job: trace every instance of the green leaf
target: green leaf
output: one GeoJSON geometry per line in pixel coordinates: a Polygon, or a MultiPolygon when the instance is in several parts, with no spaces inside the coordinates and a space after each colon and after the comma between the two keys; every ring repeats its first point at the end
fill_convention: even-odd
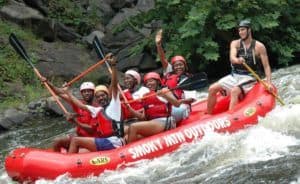
{"type": "Polygon", "coordinates": [[[221,17],[216,21],[216,25],[219,30],[228,30],[234,27],[236,27],[236,22],[235,18],[232,14],[229,14],[225,15],[221,17]]]}
{"type": "Polygon", "coordinates": [[[255,18],[255,22],[258,22],[262,28],[273,28],[278,26],[279,24],[279,22],[278,17],[279,19],[280,14],[279,12],[275,12],[273,13],[269,13],[258,16],[255,18]]]}
{"type": "Polygon", "coordinates": [[[201,55],[205,57],[204,58],[208,60],[217,61],[219,57],[218,48],[218,44],[214,41],[210,40],[212,39],[208,39],[204,41],[202,46],[198,48],[197,48],[196,52],[201,55]]]}

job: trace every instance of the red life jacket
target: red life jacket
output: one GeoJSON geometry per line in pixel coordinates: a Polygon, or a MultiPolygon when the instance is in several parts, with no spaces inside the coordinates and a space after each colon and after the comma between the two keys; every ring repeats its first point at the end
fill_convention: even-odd
{"type": "MultiPolygon", "coordinates": [[[[130,112],[126,106],[126,105],[122,103],[121,109],[122,111],[122,120],[127,120],[134,117],[132,115],[130,112]]],[[[134,110],[138,111],[142,109],[143,109],[143,105],[141,100],[136,100],[138,101],[133,101],[130,105],[134,110]]],[[[129,101],[134,100],[131,93],[127,88],[125,91],[124,89],[124,94],[127,100],[129,101]]]]}
{"type": "MultiPolygon", "coordinates": [[[[171,107],[169,104],[162,101],[156,95],[148,97],[144,99],[143,98],[143,103],[147,120],[149,120],[162,117],[167,117],[169,116],[171,111],[171,107]]],[[[148,93],[143,96],[150,95],[151,95],[155,93],[155,91],[152,91],[148,93]]]]}
{"type": "MultiPolygon", "coordinates": [[[[177,87],[177,85],[179,82],[180,78],[181,77],[174,73],[167,73],[163,79],[163,85],[167,86],[169,89],[173,89],[173,88],[177,87]]],[[[182,89],[175,89],[177,90],[173,90],[173,92],[174,96],[178,99],[182,99],[183,97],[183,93],[184,93],[182,89]]]]}
{"type": "MultiPolygon", "coordinates": [[[[93,119],[89,111],[82,109],[74,105],[72,105],[74,112],[78,114],[77,119],[77,121],[83,124],[92,125],[93,121],[92,119],[93,119]]],[[[87,137],[94,137],[95,135],[94,133],[92,134],[88,132],[84,129],[79,126],[76,127],[76,132],[78,136],[87,137]]],[[[82,100],[80,101],[85,104],[86,104],[86,102],[82,100]]],[[[95,105],[93,104],[93,106],[97,106],[95,105]]]]}
{"type": "Polygon", "coordinates": [[[96,137],[106,138],[107,137],[114,136],[115,134],[115,129],[113,125],[113,120],[106,115],[105,113],[105,109],[104,109],[98,113],[96,118],[92,121],[94,121],[93,126],[96,130],[97,135],[96,137]]]}

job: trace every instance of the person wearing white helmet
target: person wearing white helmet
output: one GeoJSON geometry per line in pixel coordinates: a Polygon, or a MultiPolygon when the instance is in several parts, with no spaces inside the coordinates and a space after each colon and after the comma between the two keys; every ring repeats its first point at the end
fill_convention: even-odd
{"type": "Polygon", "coordinates": [[[117,85],[118,81],[116,73],[116,58],[111,55],[106,57],[111,66],[112,72],[112,78],[111,80],[110,91],[106,86],[102,85],[96,86],[95,91],[95,101],[102,105],[100,107],[96,107],[89,105],[84,104],[73,95],[70,91],[66,90],[65,92],[74,104],[83,109],[89,112],[93,119],[93,123],[89,126],[85,126],[86,129],[94,130],[97,132],[97,136],[93,137],[74,137],[71,139],[70,146],[68,150],[69,153],[78,153],[80,148],[84,148],[90,151],[110,150],[124,145],[123,138],[124,131],[122,122],[121,121],[121,104],[117,85]]]}
{"type": "Polygon", "coordinates": [[[269,90],[272,90],[271,83],[271,70],[267,53],[265,46],[262,42],[253,39],[252,34],[251,22],[248,20],[241,20],[238,26],[238,33],[240,38],[232,41],[230,45],[230,60],[232,69],[232,73],[222,78],[218,81],[210,86],[208,91],[209,93],[208,97],[207,110],[207,114],[213,114],[214,107],[216,103],[216,94],[220,91],[224,94],[230,94],[231,98],[229,106],[229,110],[232,110],[238,102],[238,100],[244,96],[248,92],[249,92],[256,82],[256,80],[243,65],[244,61],[246,63],[260,75],[266,75],[266,81],[269,85],[269,90]]]}
{"type": "Polygon", "coordinates": [[[85,101],[89,103],[92,103],[93,101],[93,99],[95,87],[94,83],[90,82],[83,82],[80,87],[80,91],[82,96],[84,100],[85,101]]]}
{"type": "MultiPolygon", "coordinates": [[[[52,83],[48,81],[43,77],[42,77],[41,81],[46,81],[53,90],[58,95],[71,105],[72,108],[74,113],[76,114],[76,118],[75,118],[70,122],[75,122],[76,124],[76,136],[94,137],[97,135],[95,130],[86,129],[84,125],[90,125],[92,121],[92,117],[90,113],[86,110],[79,107],[71,101],[71,99],[65,94],[64,93],[62,89],[60,88],[55,87],[52,83]]],[[[94,103],[94,95],[95,87],[94,83],[90,82],[83,82],[80,87],[80,91],[82,99],[80,101],[85,104],[88,105],[95,106],[95,107],[99,106],[98,103],[94,103]]],[[[62,148],[67,149],[69,148],[71,137],[75,136],[73,135],[69,135],[67,136],[59,137],[54,140],[53,146],[53,150],[57,152],[60,152],[62,148]]]]}

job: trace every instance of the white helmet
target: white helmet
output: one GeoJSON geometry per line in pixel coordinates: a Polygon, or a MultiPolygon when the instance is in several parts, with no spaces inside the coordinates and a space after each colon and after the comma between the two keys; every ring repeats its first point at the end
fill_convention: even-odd
{"type": "Polygon", "coordinates": [[[87,89],[95,90],[95,87],[94,83],[90,82],[83,82],[80,87],[80,91],[87,89]]]}

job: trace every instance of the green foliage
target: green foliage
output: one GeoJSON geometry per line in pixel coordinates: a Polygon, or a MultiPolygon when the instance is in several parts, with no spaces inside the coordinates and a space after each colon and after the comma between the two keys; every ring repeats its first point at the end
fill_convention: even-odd
{"type": "Polygon", "coordinates": [[[0,0],[0,7],[1,7],[7,3],[9,1],[7,0],[0,0]]]}
{"type": "MultiPolygon", "coordinates": [[[[39,85],[38,81],[32,70],[14,50],[8,42],[8,38],[10,33],[15,33],[22,43],[23,42],[29,43],[32,45],[36,45],[37,41],[31,32],[24,30],[13,24],[5,22],[0,19],[0,36],[3,40],[4,44],[0,46],[0,86],[1,92],[0,90],[0,95],[4,96],[4,100],[1,100],[1,104],[16,104],[17,101],[20,101],[20,98],[16,93],[10,86],[9,84],[17,83],[21,86],[26,85],[30,85],[34,86],[38,84],[39,85]]],[[[31,58],[35,58],[30,55],[30,49],[26,49],[31,58]]],[[[24,91],[24,96],[29,96],[25,94],[30,91],[24,91]]],[[[28,99],[21,99],[23,101],[28,99]]]]}
{"type": "MultiPolygon", "coordinates": [[[[180,54],[183,55],[189,59],[193,58],[198,61],[200,57],[200,61],[197,65],[202,68],[207,64],[213,61],[221,61],[228,57],[228,46],[232,40],[238,38],[236,27],[239,21],[243,19],[250,19],[253,25],[254,38],[264,43],[267,47],[269,56],[274,59],[275,58],[280,65],[288,65],[293,62],[294,54],[300,50],[300,23],[299,6],[297,7],[296,0],[218,0],[203,1],[185,0],[157,0],[155,9],[150,11],[146,14],[140,15],[130,19],[131,23],[138,27],[155,20],[163,20],[163,25],[164,47],[166,51],[166,56],[169,57],[180,54]]],[[[154,33],[151,41],[149,44],[154,46],[154,33]]],[[[126,27],[125,23],[120,27],[126,27]]]]}
{"type": "Polygon", "coordinates": [[[7,109],[7,107],[12,107],[16,108],[20,106],[20,103],[22,103],[26,104],[32,101],[33,100],[40,99],[43,95],[44,97],[49,96],[46,90],[37,83],[35,84],[37,85],[25,85],[23,89],[22,88],[22,93],[17,93],[11,94],[11,95],[6,97],[5,100],[1,101],[0,106],[0,111],[7,109]],[[20,95],[21,94],[23,95],[20,95]]]}
{"type": "MultiPolygon", "coordinates": [[[[80,4],[81,3],[74,3],[74,1],[70,0],[50,0],[48,3],[50,12],[49,16],[69,26],[71,26],[75,28],[80,34],[85,34],[95,27],[96,23],[101,19],[97,16],[96,11],[96,6],[92,5],[90,6],[91,10],[88,11],[83,8],[80,4]]],[[[96,3],[93,0],[92,3],[96,3]]]]}

